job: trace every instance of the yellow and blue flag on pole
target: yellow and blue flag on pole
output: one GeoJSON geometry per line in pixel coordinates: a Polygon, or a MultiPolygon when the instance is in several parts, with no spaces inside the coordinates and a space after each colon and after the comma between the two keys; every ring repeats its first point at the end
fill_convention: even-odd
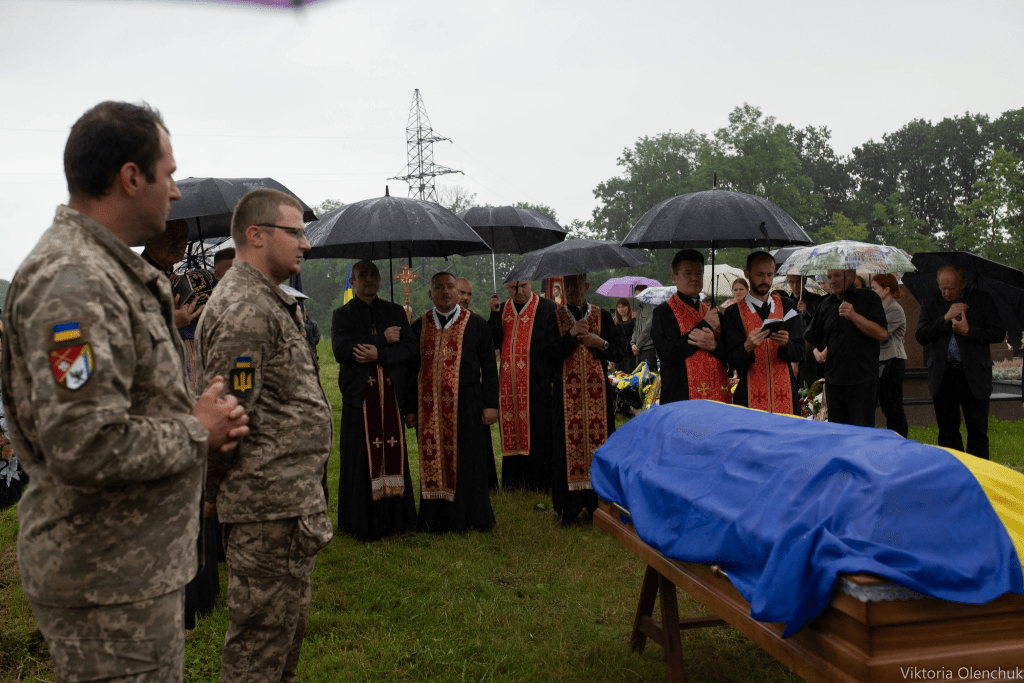
{"type": "Polygon", "coordinates": [[[628,508],[639,537],[671,559],[722,565],[734,587],[751,603],[751,617],[766,622],[787,622],[783,636],[791,636],[826,607],[839,574],[869,573],[932,598],[980,605],[1006,593],[1024,593],[1021,557],[1024,552],[1024,475],[1007,467],[950,450],[906,440],[891,431],[801,419],[707,401],[690,400],[653,408],[625,423],[596,451],[591,470],[592,488],[603,498],[628,508]]]}
{"type": "Polygon", "coordinates": [[[351,276],[351,271],[350,264],[346,263],[346,267],[347,273],[345,283],[346,281],[346,288],[343,295],[343,305],[351,301],[354,295],[350,282],[351,276]]]}

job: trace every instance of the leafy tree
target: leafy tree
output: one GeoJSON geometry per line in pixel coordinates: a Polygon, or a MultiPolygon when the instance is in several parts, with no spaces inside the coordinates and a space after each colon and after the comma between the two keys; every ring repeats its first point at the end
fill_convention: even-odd
{"type": "Polygon", "coordinates": [[[921,233],[926,223],[922,220],[914,217],[902,194],[898,192],[889,196],[884,204],[876,204],[872,216],[871,224],[875,226],[871,231],[870,241],[898,247],[911,254],[921,251],[935,251],[940,247],[931,236],[921,233]]]}
{"type": "Polygon", "coordinates": [[[1024,267],[1024,165],[1018,157],[1011,152],[1001,148],[994,152],[984,178],[975,184],[980,196],[970,203],[957,206],[957,211],[964,222],[956,227],[953,234],[957,248],[971,251],[987,258],[1019,268],[1024,267]]]}
{"type": "MultiPolygon", "coordinates": [[[[624,149],[616,164],[623,169],[621,174],[599,184],[593,193],[602,205],[594,210],[591,225],[594,232],[603,238],[621,240],[649,208],[666,199],[696,190],[698,180],[692,177],[699,160],[711,154],[711,142],[707,137],[691,131],[685,134],[670,132],[651,137],[641,137],[632,149],[624,149]]],[[[710,182],[706,182],[699,189],[711,188],[710,182]]]]}
{"type": "Polygon", "coordinates": [[[815,235],[818,244],[841,240],[866,241],[869,234],[867,227],[864,223],[856,224],[841,213],[834,214],[830,223],[822,227],[815,235]]]}
{"type": "Polygon", "coordinates": [[[983,176],[990,151],[989,137],[986,132],[988,116],[968,113],[962,117],[946,118],[936,124],[923,120],[914,120],[894,133],[884,135],[881,142],[870,141],[852,151],[851,170],[859,182],[856,198],[855,218],[870,221],[871,227],[876,228],[872,216],[876,204],[885,204],[894,193],[900,193],[901,203],[907,207],[914,218],[923,222],[919,231],[934,238],[944,247],[952,246],[951,230],[959,221],[955,205],[970,203],[979,196],[976,184],[983,176]]]}
{"type": "Polygon", "coordinates": [[[549,216],[553,220],[557,222],[557,214],[555,210],[549,206],[542,204],[537,204],[521,201],[513,204],[513,207],[521,209],[530,209],[539,211],[549,216]]]}
{"type": "Polygon", "coordinates": [[[8,281],[0,278],[0,310],[6,307],[6,297],[11,283],[8,281]]]}

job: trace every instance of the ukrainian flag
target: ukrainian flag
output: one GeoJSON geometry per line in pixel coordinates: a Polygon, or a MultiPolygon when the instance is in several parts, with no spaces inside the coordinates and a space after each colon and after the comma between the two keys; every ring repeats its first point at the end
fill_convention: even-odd
{"type": "Polygon", "coordinates": [[[783,636],[790,636],[825,609],[839,573],[869,573],[930,597],[979,605],[1006,593],[1024,593],[1024,475],[1007,467],[958,452],[906,440],[891,431],[801,419],[707,401],[683,401],[645,411],[618,429],[595,454],[591,471],[593,489],[603,498],[628,508],[638,536],[667,556],[682,561],[720,564],[737,590],[751,603],[751,617],[766,622],[787,622],[783,636]]]}
{"type": "Polygon", "coordinates": [[[348,303],[354,296],[354,294],[350,282],[351,277],[351,273],[350,264],[347,263],[346,266],[347,273],[346,280],[346,288],[343,295],[343,305],[348,303]]]}

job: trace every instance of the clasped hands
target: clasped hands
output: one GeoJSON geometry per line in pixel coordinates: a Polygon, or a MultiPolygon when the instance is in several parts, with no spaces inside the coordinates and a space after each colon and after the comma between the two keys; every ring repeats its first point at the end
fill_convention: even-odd
{"type": "Polygon", "coordinates": [[[704,317],[704,321],[710,325],[710,329],[706,327],[698,327],[691,329],[687,336],[688,343],[706,351],[714,351],[717,345],[717,341],[715,337],[715,332],[720,326],[719,316],[717,308],[710,308],[704,317]]]}
{"type": "Polygon", "coordinates": [[[590,348],[604,348],[605,340],[598,335],[589,331],[588,323],[584,320],[580,320],[573,325],[569,332],[573,336],[583,345],[590,348]]]}
{"type": "Polygon", "coordinates": [[[213,378],[207,388],[193,406],[191,413],[209,433],[208,438],[209,453],[227,453],[236,447],[239,440],[249,434],[248,419],[244,409],[233,395],[224,393],[225,386],[223,378],[218,375],[213,378]]]}
{"type": "MultiPolygon", "coordinates": [[[[379,356],[378,350],[376,346],[372,344],[357,344],[353,349],[353,357],[357,362],[364,363],[372,363],[377,361],[379,356]]],[[[387,343],[396,343],[400,337],[400,326],[393,326],[385,329],[384,336],[387,343]]]]}
{"type": "Polygon", "coordinates": [[[944,317],[946,322],[950,322],[954,332],[963,336],[967,335],[969,328],[966,314],[969,306],[962,302],[956,302],[951,305],[944,317]]]}

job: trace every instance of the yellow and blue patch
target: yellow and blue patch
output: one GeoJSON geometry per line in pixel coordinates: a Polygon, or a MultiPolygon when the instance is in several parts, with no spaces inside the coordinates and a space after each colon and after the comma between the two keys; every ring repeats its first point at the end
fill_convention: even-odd
{"type": "Polygon", "coordinates": [[[82,336],[79,323],[75,321],[64,322],[53,326],[53,342],[57,343],[67,341],[78,339],[82,336]]]}
{"type": "Polygon", "coordinates": [[[236,357],[235,366],[230,372],[230,383],[229,387],[232,394],[239,398],[245,398],[252,392],[254,375],[251,357],[236,357]]]}

